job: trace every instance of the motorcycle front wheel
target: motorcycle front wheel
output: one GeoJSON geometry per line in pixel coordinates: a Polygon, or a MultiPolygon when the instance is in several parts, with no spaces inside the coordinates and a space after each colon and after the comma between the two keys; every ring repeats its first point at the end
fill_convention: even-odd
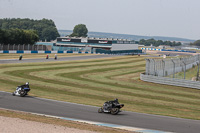
{"type": "Polygon", "coordinates": [[[112,108],[111,110],[111,114],[114,115],[118,114],[119,112],[119,108],[112,108]]]}
{"type": "Polygon", "coordinates": [[[101,108],[99,108],[98,111],[98,113],[103,113],[103,109],[101,108]]]}

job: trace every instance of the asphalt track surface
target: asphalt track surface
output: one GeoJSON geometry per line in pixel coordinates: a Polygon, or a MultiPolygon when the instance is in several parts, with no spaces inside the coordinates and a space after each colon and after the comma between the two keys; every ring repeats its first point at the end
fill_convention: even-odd
{"type": "Polygon", "coordinates": [[[33,97],[31,96],[22,97],[16,96],[12,96],[11,93],[0,92],[0,107],[3,108],[9,109],[29,112],[36,113],[51,115],[55,116],[72,118],[85,120],[99,122],[128,126],[142,128],[157,130],[163,131],[183,133],[198,133],[200,130],[200,121],[196,120],[193,120],[177,118],[163,116],[144,114],[140,113],[128,112],[124,111],[119,113],[118,115],[114,115],[103,113],[97,113],[98,107],[70,103],[51,100],[33,97]]]}
{"type": "Polygon", "coordinates": [[[80,60],[95,59],[104,58],[115,57],[120,55],[107,55],[101,54],[99,55],[94,55],[78,56],[62,57],[61,57],[56,60],[53,58],[46,59],[46,58],[29,59],[24,59],[20,60],[16,59],[0,59],[0,64],[4,64],[17,63],[26,63],[41,62],[48,62],[63,61],[67,61],[80,60]]]}
{"type": "MultiPolygon", "coordinates": [[[[200,120],[193,120],[177,118],[172,117],[162,116],[146,114],[131,112],[124,111],[117,115],[113,115],[104,113],[97,113],[98,107],[83,105],[57,101],[39,98],[34,97],[30,96],[24,97],[12,96],[10,93],[0,92],[0,108],[3,108],[28,112],[37,113],[56,116],[63,117],[92,121],[106,123],[121,125],[126,126],[142,128],[156,130],[171,132],[184,133],[200,133],[200,120]]],[[[57,60],[51,59],[45,60],[47,59],[25,59],[21,61],[17,60],[0,60],[0,64],[11,63],[19,63],[38,62],[61,61],[80,60],[100,58],[112,57],[117,55],[94,55],[92,56],[84,56],[66,57],[60,58],[57,60]]]]}

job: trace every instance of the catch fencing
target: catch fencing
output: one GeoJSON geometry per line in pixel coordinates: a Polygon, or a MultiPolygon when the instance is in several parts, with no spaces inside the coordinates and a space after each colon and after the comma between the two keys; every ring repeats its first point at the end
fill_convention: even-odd
{"type": "Polygon", "coordinates": [[[162,84],[178,86],[187,87],[191,88],[200,89],[200,82],[198,81],[199,77],[199,66],[200,58],[199,54],[194,56],[185,57],[181,58],[163,59],[146,59],[146,72],[140,74],[140,79],[144,81],[162,84]],[[196,76],[196,81],[189,80],[185,80],[186,74],[186,70],[196,66],[196,65],[198,66],[194,76],[196,76]],[[179,79],[174,75],[179,72],[184,72],[184,77],[181,79],[179,79]],[[173,78],[170,78],[170,75],[173,75],[173,78]]]}
{"type": "Polygon", "coordinates": [[[175,73],[182,72],[184,72],[184,80],[185,78],[185,74],[186,70],[187,70],[197,65],[199,65],[200,57],[199,55],[195,55],[195,56],[184,57],[180,58],[175,58],[167,59],[169,58],[163,59],[146,59],[146,75],[150,75],[163,77],[171,75],[173,75],[173,78],[175,78],[175,73]]]}

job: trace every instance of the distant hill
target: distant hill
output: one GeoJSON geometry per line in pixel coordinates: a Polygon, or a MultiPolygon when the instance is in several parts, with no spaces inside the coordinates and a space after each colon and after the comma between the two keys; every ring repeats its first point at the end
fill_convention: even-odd
{"type": "MultiPolygon", "coordinates": [[[[142,39],[146,39],[144,40],[154,38],[156,40],[170,41],[174,41],[187,42],[185,43],[189,42],[193,42],[196,40],[187,39],[183,38],[171,37],[155,36],[141,36],[137,35],[121,34],[112,33],[96,32],[88,32],[88,37],[104,38],[108,38],[123,39],[133,40],[138,41],[142,39]]],[[[74,31],[70,30],[58,30],[58,31],[60,35],[60,36],[64,36],[69,35],[74,31]]]]}

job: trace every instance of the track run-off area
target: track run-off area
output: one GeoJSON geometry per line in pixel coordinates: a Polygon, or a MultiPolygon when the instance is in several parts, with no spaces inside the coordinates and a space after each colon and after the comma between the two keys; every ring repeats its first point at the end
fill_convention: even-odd
{"type": "MultiPolygon", "coordinates": [[[[88,58],[90,59],[79,57],[82,59],[69,60],[43,61],[45,59],[26,59],[23,63],[16,60],[13,62],[5,63],[5,59],[0,61],[0,91],[13,92],[17,86],[29,81],[31,89],[29,95],[33,97],[38,97],[68,102],[94,106],[98,107],[102,106],[105,101],[111,100],[118,98],[120,103],[126,104],[124,108],[121,109],[126,111],[117,116],[108,116],[108,114],[99,114],[94,111],[94,118],[96,113],[99,118],[108,117],[112,117],[116,121],[113,117],[118,118],[119,122],[116,124],[124,125],[125,118],[128,118],[130,113],[131,115],[128,126],[153,129],[174,132],[180,132],[187,131],[195,132],[196,130],[200,131],[200,100],[200,90],[181,87],[170,86],[144,82],[139,79],[139,74],[145,71],[145,56],[129,56],[106,56],[102,58],[88,58]],[[145,115],[140,115],[140,117],[134,116],[131,112],[135,112],[150,114],[154,114],[150,117],[157,117],[157,115],[172,116],[170,117],[158,117],[163,119],[163,121],[172,117],[178,117],[171,119],[176,119],[178,125],[174,124],[173,128],[169,128],[166,124],[162,124],[147,118],[145,123],[145,115]],[[143,117],[144,122],[141,127],[137,125],[143,117]],[[196,119],[192,120],[179,119],[179,118],[196,119]],[[181,120],[186,122],[181,124],[181,120]],[[119,121],[123,118],[122,122],[119,121]],[[34,60],[34,63],[30,61],[34,60]],[[152,127],[148,125],[154,125],[152,127]]],[[[73,118],[78,118],[76,117],[82,114],[74,114],[73,118]]],[[[1,108],[4,103],[0,103],[1,108]]],[[[88,118],[93,117],[88,114],[88,118]]],[[[4,99],[3,95],[0,99],[4,99]]],[[[46,109],[48,113],[48,106],[46,109]]],[[[67,109],[66,111],[66,118],[67,116],[67,109]]],[[[21,99],[27,99],[19,97],[21,99]]],[[[54,108],[57,108],[56,104],[54,108]]]]}

